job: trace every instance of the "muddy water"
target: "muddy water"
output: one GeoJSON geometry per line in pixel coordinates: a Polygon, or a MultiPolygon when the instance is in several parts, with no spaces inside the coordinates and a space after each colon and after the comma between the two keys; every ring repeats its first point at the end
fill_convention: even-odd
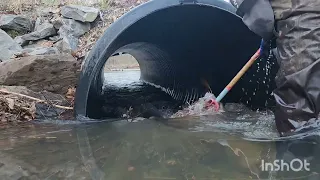
{"type": "MultiPolygon", "coordinates": [[[[241,179],[245,180],[252,179],[319,179],[320,161],[319,131],[315,130],[283,139],[279,138],[275,130],[272,112],[253,112],[232,104],[225,113],[215,115],[194,117],[186,117],[165,121],[158,119],[149,119],[130,121],[124,120],[111,123],[102,122],[81,124],[58,121],[35,122],[15,127],[1,127],[0,134],[0,179],[13,180],[20,179],[45,179],[49,180],[64,179],[76,180],[81,179],[140,180],[144,179],[149,180],[208,180],[241,179]],[[268,162],[272,163],[276,160],[283,160],[283,168],[279,170],[274,169],[270,166],[264,168],[268,162]],[[289,163],[295,160],[288,172],[285,163],[289,163]],[[300,168],[299,160],[310,164],[300,168]],[[298,168],[299,172],[295,172],[298,168]]],[[[139,80],[131,74],[140,75],[136,72],[127,72],[134,81],[139,80]]],[[[132,83],[118,80],[114,82],[132,83]]],[[[124,79],[126,73],[122,73],[124,79]]]]}

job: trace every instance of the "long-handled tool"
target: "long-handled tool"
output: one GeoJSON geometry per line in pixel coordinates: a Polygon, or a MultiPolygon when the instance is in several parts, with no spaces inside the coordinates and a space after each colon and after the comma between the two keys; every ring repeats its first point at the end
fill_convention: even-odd
{"type": "Polygon", "coordinates": [[[218,111],[220,107],[219,103],[232,88],[238,81],[243,75],[251,66],[255,61],[261,54],[263,51],[263,40],[261,40],[260,48],[256,51],[256,52],[250,59],[237,74],[224,89],[218,96],[216,99],[213,99],[208,102],[210,105],[214,106],[215,110],[218,111]]]}

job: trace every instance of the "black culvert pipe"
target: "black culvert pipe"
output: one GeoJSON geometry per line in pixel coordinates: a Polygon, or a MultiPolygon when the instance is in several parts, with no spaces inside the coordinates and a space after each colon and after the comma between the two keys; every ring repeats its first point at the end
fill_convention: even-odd
{"type": "MultiPolygon", "coordinates": [[[[232,5],[222,0],[153,0],[137,7],[123,16],[110,26],[94,46],[86,60],[81,73],[77,88],[75,100],[75,114],[97,118],[101,104],[101,95],[103,79],[102,70],[107,59],[111,56],[118,53],[129,53],[137,60],[140,66],[142,80],[174,90],[175,96],[182,100],[191,99],[194,94],[204,94],[206,89],[201,82],[201,78],[208,81],[214,93],[218,94],[255,52],[259,48],[260,38],[250,31],[236,14],[232,5]]],[[[262,107],[267,105],[271,92],[274,87],[275,65],[274,59],[271,55],[268,59],[260,59],[245,75],[223,101],[230,102],[243,102],[253,107],[262,107]]]]}

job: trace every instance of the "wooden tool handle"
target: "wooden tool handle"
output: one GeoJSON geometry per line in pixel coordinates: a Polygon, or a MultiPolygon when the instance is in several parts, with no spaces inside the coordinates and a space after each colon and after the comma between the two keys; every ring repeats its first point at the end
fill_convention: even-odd
{"type": "Polygon", "coordinates": [[[243,75],[251,66],[260,55],[260,49],[257,50],[257,51],[250,59],[237,74],[230,82],[226,87],[227,87],[229,91],[237,82],[243,75]]]}

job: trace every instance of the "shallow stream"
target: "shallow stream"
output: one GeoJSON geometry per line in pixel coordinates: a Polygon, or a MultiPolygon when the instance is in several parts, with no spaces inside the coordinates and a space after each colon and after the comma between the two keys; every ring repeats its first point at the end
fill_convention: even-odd
{"type": "MultiPolygon", "coordinates": [[[[269,112],[255,112],[239,108],[229,108],[234,110],[225,113],[195,117],[189,116],[165,121],[157,118],[147,119],[137,118],[120,120],[112,123],[105,122],[95,123],[73,123],[66,121],[38,121],[14,127],[1,127],[0,136],[0,179],[10,180],[35,179],[55,180],[62,179],[79,180],[83,179],[138,180],[211,180],[286,179],[303,179],[313,180],[320,179],[319,173],[320,169],[320,136],[319,129],[280,139],[275,129],[273,113],[269,112]],[[279,160],[280,169],[276,169],[277,165],[266,164],[275,162],[275,160],[279,160]],[[300,168],[300,162],[305,166],[300,168]],[[289,162],[293,162],[291,167],[289,162]]],[[[124,71],[106,74],[109,78],[107,83],[123,85],[139,80],[139,71],[124,71]],[[121,76],[124,81],[115,78],[121,76]]]]}

